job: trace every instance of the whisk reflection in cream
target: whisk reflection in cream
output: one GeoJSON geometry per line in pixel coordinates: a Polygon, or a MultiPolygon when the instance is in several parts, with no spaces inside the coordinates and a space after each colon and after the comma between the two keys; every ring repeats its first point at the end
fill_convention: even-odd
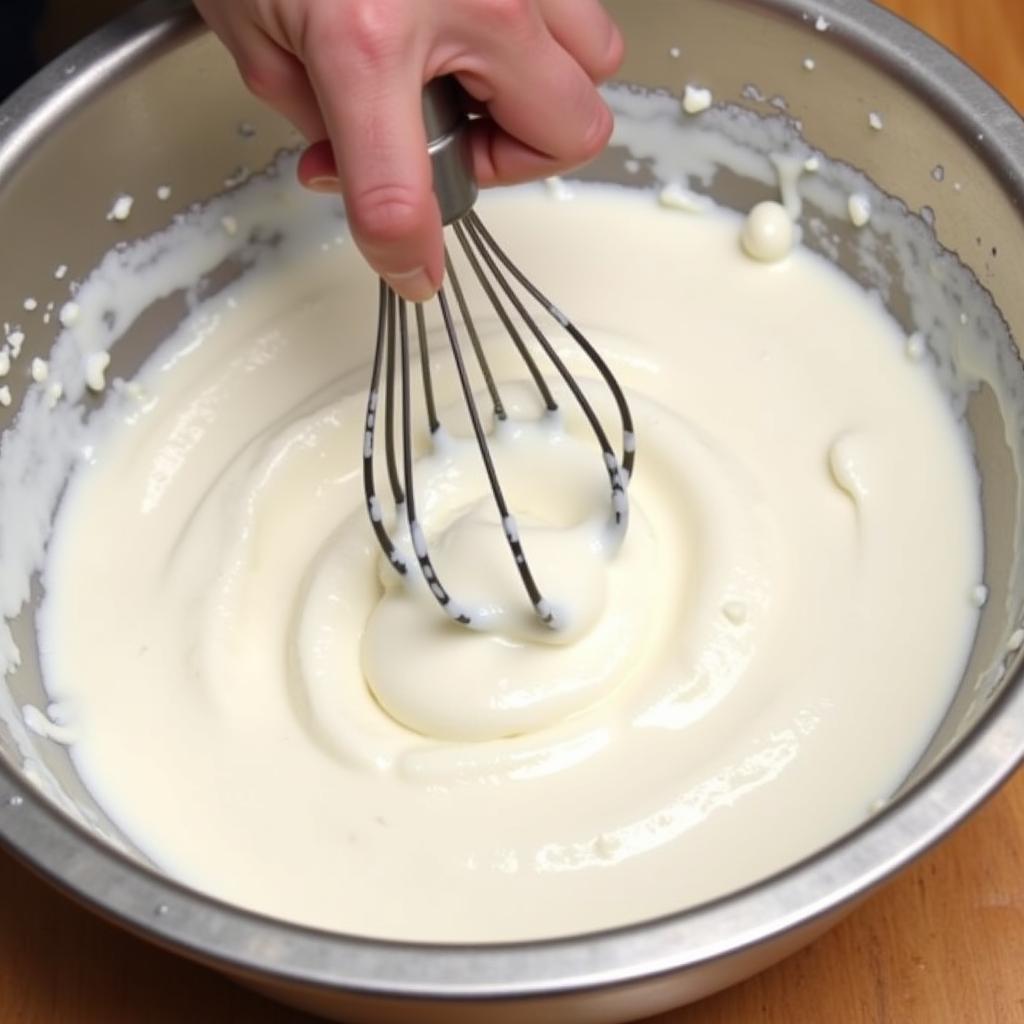
{"type": "MultiPolygon", "coordinates": [[[[557,373],[588,424],[601,450],[610,492],[610,514],[603,549],[614,553],[624,536],[629,520],[628,490],[636,449],[633,421],[625,395],[604,359],[571,321],[522,272],[495,241],[472,208],[478,192],[468,164],[462,91],[452,78],[431,81],[424,91],[423,107],[437,195],[444,223],[450,227],[484,295],[526,368],[544,408],[540,420],[560,430],[561,410],[524,334],[529,335],[557,373]],[[617,455],[592,401],[526,305],[528,297],[582,350],[610,392],[621,422],[622,456],[617,455]]],[[[394,570],[407,577],[411,558],[389,533],[375,483],[374,460],[379,420],[383,415],[385,459],[396,522],[406,521],[409,544],[426,585],[442,609],[457,623],[477,629],[487,628],[496,616],[453,597],[437,571],[417,508],[414,475],[411,344],[408,305],[381,279],[376,344],[367,401],[363,453],[363,482],[369,516],[376,538],[394,570]],[[397,437],[396,410],[401,412],[401,461],[397,437]]],[[[542,591],[528,560],[520,526],[506,499],[484,427],[461,342],[462,331],[468,338],[493,411],[492,440],[510,417],[450,253],[446,249],[446,275],[461,323],[461,332],[445,286],[438,291],[437,302],[475,441],[504,536],[517,572],[538,620],[553,631],[566,631],[570,626],[568,610],[542,591]]],[[[425,409],[432,447],[438,452],[447,437],[438,415],[431,378],[428,336],[423,305],[413,307],[425,409]]]]}

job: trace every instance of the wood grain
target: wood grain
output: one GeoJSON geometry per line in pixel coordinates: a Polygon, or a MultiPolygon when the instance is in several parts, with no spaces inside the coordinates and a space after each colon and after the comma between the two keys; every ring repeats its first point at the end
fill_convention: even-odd
{"type": "MultiPolygon", "coordinates": [[[[950,1024],[1024,1021],[1024,773],[1020,775],[950,839],[813,946],[751,980],[693,1006],[659,1017],[658,1024],[800,1024],[827,1020],[836,1024],[950,1024]]],[[[68,902],[4,855],[0,855],[0,1021],[4,1024],[179,1024],[184,1021],[213,1021],[231,1024],[296,1024],[309,1019],[243,991],[212,973],[138,942],[68,902]]],[[[996,85],[1020,110],[1024,110],[1024,0],[888,0],[887,5],[936,36],[996,85]]]]}
{"type": "Polygon", "coordinates": [[[1024,112],[1024,2],[1020,0],[878,0],[882,4],[930,34],[963,59],[999,90],[1019,111],[1024,112]]]}

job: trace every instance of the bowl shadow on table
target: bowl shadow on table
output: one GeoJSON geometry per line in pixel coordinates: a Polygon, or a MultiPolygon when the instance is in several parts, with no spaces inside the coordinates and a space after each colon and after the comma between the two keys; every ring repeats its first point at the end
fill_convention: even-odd
{"type": "MultiPolygon", "coordinates": [[[[842,1024],[899,1021],[903,1024],[928,1024],[969,1019],[977,1024],[1024,1020],[1024,908],[1024,774],[1019,774],[1000,795],[938,849],[816,943],[773,968],[725,992],[651,1020],[649,1024],[729,1024],[776,1021],[797,1024],[823,1018],[842,1024]],[[997,959],[983,954],[998,949],[997,959]]],[[[225,1024],[304,1024],[315,1019],[257,997],[213,972],[145,944],[73,904],[5,855],[0,853],[0,1020],[39,1024],[50,1022],[180,1024],[184,1021],[215,1021],[225,1024]]]]}

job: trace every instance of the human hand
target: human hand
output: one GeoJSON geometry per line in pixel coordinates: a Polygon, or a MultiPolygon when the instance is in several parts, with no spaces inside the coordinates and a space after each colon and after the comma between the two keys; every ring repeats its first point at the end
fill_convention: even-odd
{"type": "Polygon", "coordinates": [[[312,189],[342,193],[354,238],[371,266],[408,300],[422,301],[437,291],[443,276],[442,226],[434,194],[421,107],[422,87],[434,77],[453,73],[486,115],[470,125],[473,169],[480,185],[507,184],[553,175],[587,161],[604,147],[612,130],[612,116],[594,87],[617,71],[623,52],[622,37],[598,0],[194,0],[201,14],[230,50],[249,89],[289,119],[313,144],[300,159],[299,180],[312,189]]]}

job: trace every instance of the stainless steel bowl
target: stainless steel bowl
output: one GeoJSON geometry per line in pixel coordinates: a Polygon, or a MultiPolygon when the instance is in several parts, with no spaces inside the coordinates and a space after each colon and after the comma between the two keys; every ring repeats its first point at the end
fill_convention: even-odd
{"type": "MultiPolygon", "coordinates": [[[[1018,657],[1008,657],[1004,637],[1021,616],[1021,465],[1008,437],[1009,411],[985,388],[968,403],[983,491],[989,600],[960,694],[924,759],[891,803],[863,827],[783,873],[711,905],[614,931],[557,941],[466,947],[386,943],[298,928],[235,909],[177,885],[96,832],[117,836],[76,777],[64,751],[43,739],[27,752],[0,723],[0,840],[26,863],[75,898],[127,929],[298,1007],[353,1020],[477,1020],[521,1019],[595,1022],[634,1019],[703,996],[764,968],[816,937],[871,891],[955,827],[1013,771],[1024,755],[1024,690],[1018,657]],[[30,782],[33,759],[59,778],[65,799],[59,808],[30,782]]],[[[716,97],[768,114],[779,112],[752,97],[784,95],[811,145],[864,170],[881,188],[914,208],[931,207],[941,244],[956,253],[994,300],[1011,332],[1024,339],[1024,218],[1024,125],[1002,99],[942,48],[865,0],[816,0],[811,9],[799,0],[619,0],[610,4],[630,42],[624,79],[678,93],[686,78],[712,86],[716,97]],[[873,108],[900,128],[865,145],[863,122],[873,108]],[[948,179],[967,183],[970,198],[936,184],[931,172],[939,154],[948,179]],[[818,60],[813,79],[800,66],[811,50],[818,60]],[[824,34],[813,27],[819,13],[830,23],[824,34]],[[669,55],[673,42],[684,48],[680,61],[669,55]]],[[[81,44],[0,107],[0,233],[8,257],[0,287],[0,321],[46,285],[59,261],[81,277],[119,237],[102,216],[120,190],[149,196],[158,182],[172,184],[174,208],[216,194],[239,167],[260,168],[295,137],[244,93],[230,61],[182,1],[153,0],[81,44]],[[257,127],[255,134],[235,130],[241,121],[257,127]]],[[[11,625],[25,659],[0,689],[7,706],[42,700],[30,605],[11,625]]],[[[173,308],[147,312],[115,357],[124,367],[153,347],[177,316],[173,308]]],[[[130,226],[141,236],[161,227],[170,212],[166,203],[138,202],[130,226]]],[[[47,350],[53,336],[36,330],[19,363],[47,350]]]]}

